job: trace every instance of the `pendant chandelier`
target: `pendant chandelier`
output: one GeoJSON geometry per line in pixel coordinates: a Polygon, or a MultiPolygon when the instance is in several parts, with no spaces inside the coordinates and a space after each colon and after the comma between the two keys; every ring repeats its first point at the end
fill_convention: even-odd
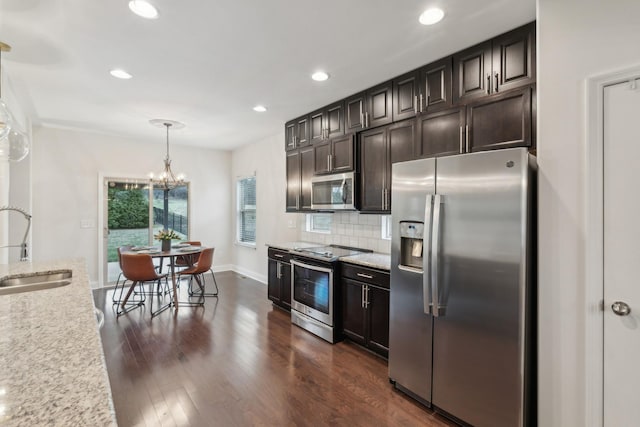
{"type": "Polygon", "coordinates": [[[0,41],[0,159],[4,159],[16,162],[20,161],[28,155],[29,151],[29,145],[27,136],[17,129],[14,119],[6,104],[2,100],[1,84],[2,82],[1,69],[1,60],[2,52],[9,52],[12,47],[0,41]]]}
{"type": "Polygon", "coordinates": [[[154,119],[149,121],[153,126],[166,128],[166,156],[164,160],[164,170],[157,177],[152,173],[149,174],[150,179],[154,186],[166,190],[170,190],[180,186],[184,185],[185,176],[182,174],[175,175],[171,168],[171,161],[169,153],[169,128],[178,129],[185,128],[185,124],[177,121],[161,119],[154,119]]]}

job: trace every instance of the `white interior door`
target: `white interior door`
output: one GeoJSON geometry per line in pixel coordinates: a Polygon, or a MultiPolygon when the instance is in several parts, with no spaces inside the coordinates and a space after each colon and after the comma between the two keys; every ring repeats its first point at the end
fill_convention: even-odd
{"type": "Polygon", "coordinates": [[[640,194],[637,189],[640,153],[640,79],[633,84],[628,82],[607,86],[604,92],[604,275],[604,426],[637,426],[640,421],[640,396],[637,391],[640,384],[640,288],[637,277],[640,264],[640,194]]]}

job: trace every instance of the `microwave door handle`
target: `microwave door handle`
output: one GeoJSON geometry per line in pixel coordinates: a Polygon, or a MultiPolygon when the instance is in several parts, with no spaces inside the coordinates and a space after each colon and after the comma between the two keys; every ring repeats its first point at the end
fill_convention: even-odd
{"type": "Polygon", "coordinates": [[[342,198],[343,204],[346,204],[347,202],[347,192],[346,194],[347,181],[345,177],[342,182],[341,189],[342,194],[342,198]]]}

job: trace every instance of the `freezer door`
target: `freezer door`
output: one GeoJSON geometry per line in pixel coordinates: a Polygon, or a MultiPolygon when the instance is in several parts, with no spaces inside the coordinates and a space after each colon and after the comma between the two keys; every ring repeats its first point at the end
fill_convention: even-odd
{"type": "Polygon", "coordinates": [[[441,199],[439,221],[434,221],[434,229],[439,228],[439,241],[434,244],[438,274],[436,280],[439,311],[434,323],[433,380],[433,405],[476,427],[523,426],[525,301],[527,241],[527,224],[528,154],[524,148],[470,154],[438,159],[436,187],[441,199]]]}
{"type": "Polygon", "coordinates": [[[429,266],[429,246],[432,201],[435,190],[435,159],[426,159],[393,164],[392,169],[392,234],[391,257],[389,375],[398,388],[429,405],[431,400],[432,335],[433,326],[429,304],[430,295],[428,270],[429,266]]]}

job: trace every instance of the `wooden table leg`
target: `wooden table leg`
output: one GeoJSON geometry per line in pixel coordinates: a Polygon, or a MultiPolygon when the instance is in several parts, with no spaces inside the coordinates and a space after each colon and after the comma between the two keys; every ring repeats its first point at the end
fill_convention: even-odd
{"type": "Polygon", "coordinates": [[[173,286],[174,296],[174,302],[175,310],[177,311],[179,307],[178,308],[178,303],[179,297],[178,299],[177,285],[175,271],[175,260],[172,260],[171,265],[171,273],[173,286]]]}

